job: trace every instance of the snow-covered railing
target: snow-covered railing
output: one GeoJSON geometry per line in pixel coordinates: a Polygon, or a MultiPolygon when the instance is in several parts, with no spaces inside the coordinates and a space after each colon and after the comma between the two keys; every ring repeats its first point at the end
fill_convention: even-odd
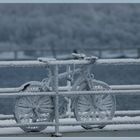
{"type": "MultiPolygon", "coordinates": [[[[34,61],[0,61],[0,67],[45,67],[46,66],[46,64],[42,62],[39,62],[39,61],[35,60],[34,61]]],[[[140,65],[140,59],[98,59],[98,60],[96,60],[95,65],[140,65]]],[[[85,63],[85,64],[88,63],[88,60],[80,60],[80,63],[79,63],[79,60],[75,60],[75,64],[78,64],[79,63],[80,64],[81,63],[81,64],[84,64],[85,63]]],[[[73,64],[73,61],[72,60],[67,60],[67,61],[65,61],[64,63],[62,62],[61,65],[64,65],[64,64],[73,64]]],[[[56,64],[56,62],[52,62],[52,63],[50,62],[50,64],[56,64]]]]}
{"type": "MultiPolygon", "coordinates": [[[[115,113],[115,117],[122,116],[122,117],[125,116],[130,116],[131,117],[136,116],[140,116],[140,110],[131,110],[127,111],[116,111],[115,113]]],[[[14,119],[14,115],[0,115],[0,120],[7,120],[14,119]]],[[[70,116],[73,117],[73,114],[70,116]]]]}
{"type": "MultiPolygon", "coordinates": [[[[99,95],[103,94],[118,95],[140,95],[140,85],[111,85],[112,90],[102,91],[59,91],[58,84],[58,65],[57,61],[51,61],[47,64],[42,62],[36,61],[1,61],[0,64],[0,68],[3,67],[46,67],[46,65],[55,65],[54,69],[55,71],[55,88],[53,92],[34,92],[36,93],[24,91],[26,92],[22,93],[22,91],[19,95],[20,88],[0,88],[0,98],[6,98],[18,96],[22,96],[33,95],[31,96],[40,95],[44,95],[55,96],[55,122],[44,122],[21,124],[0,124],[1,129],[2,128],[6,127],[10,127],[31,126],[38,126],[42,125],[42,126],[46,125],[51,126],[55,126],[55,135],[58,136],[59,134],[59,126],[69,126],[89,124],[99,125],[103,124],[107,125],[118,124],[140,124],[140,120],[117,120],[101,121],[95,122],[97,121],[83,122],[80,121],[76,122],[59,122],[58,102],[59,96],[60,95],[65,95],[65,96],[78,94],[77,95],[99,94],[99,95]]],[[[100,60],[96,60],[95,65],[140,65],[140,59],[98,59],[100,60]]],[[[59,65],[71,64],[75,63],[76,64],[89,64],[89,60],[73,60],[75,61],[69,60],[65,60],[65,62],[61,61],[59,61],[59,65]]],[[[121,112],[121,111],[114,114],[117,116],[124,116],[126,115],[131,116],[135,116],[140,115],[140,111],[131,111],[121,112]]],[[[8,119],[12,118],[13,120],[13,115],[10,115],[6,117],[0,116],[0,119],[5,120],[3,119],[8,119]]]]}

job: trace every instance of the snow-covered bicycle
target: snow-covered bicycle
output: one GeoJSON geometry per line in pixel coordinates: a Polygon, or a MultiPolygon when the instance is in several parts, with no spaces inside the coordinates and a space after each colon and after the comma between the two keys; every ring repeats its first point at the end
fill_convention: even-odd
{"type": "MultiPolygon", "coordinates": [[[[14,115],[17,123],[23,123],[44,122],[53,122],[55,114],[54,111],[54,97],[47,95],[47,91],[48,92],[54,91],[54,71],[52,65],[48,62],[53,62],[55,66],[55,64],[60,66],[60,69],[64,69],[64,65],[66,67],[65,72],[59,72],[58,79],[64,82],[69,83],[69,86],[65,86],[65,88],[58,86],[59,91],[65,90],[66,91],[94,91],[111,90],[110,86],[104,82],[94,79],[94,75],[90,72],[92,66],[96,61],[97,58],[93,56],[89,57],[82,54],[78,54],[74,53],[73,55],[73,59],[69,60],[50,60],[46,58],[39,58],[39,62],[40,61],[46,64],[48,71],[48,76],[40,82],[41,81],[31,81],[22,85],[21,92],[25,92],[26,91],[35,93],[36,92],[46,92],[46,95],[22,96],[16,98],[14,115]],[[88,63],[82,63],[82,60],[87,60],[88,63]],[[81,63],[75,63],[79,61],[81,63]],[[63,64],[63,66],[60,65],[63,64]]],[[[84,95],[79,95],[75,93],[75,95],[67,96],[59,95],[59,115],[61,118],[65,117],[68,111],[68,106],[73,113],[73,117],[78,121],[86,122],[87,121],[91,121],[108,120],[112,119],[115,111],[115,96],[107,94],[96,95],[92,94],[84,95]]],[[[32,126],[20,126],[24,131],[28,132],[32,131],[33,132],[40,131],[46,128],[48,126],[32,126]]],[[[102,128],[106,125],[82,125],[83,128],[87,129],[91,129],[95,127],[102,128]]]]}

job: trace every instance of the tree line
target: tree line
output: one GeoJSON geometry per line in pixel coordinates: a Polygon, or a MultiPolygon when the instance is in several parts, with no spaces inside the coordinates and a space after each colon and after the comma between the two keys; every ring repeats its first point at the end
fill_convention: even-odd
{"type": "Polygon", "coordinates": [[[50,50],[72,49],[83,49],[85,50],[89,48],[103,48],[107,47],[116,48],[139,48],[140,40],[140,4],[78,4],[49,4],[0,4],[0,47],[5,46],[2,44],[14,44],[22,49],[22,47],[26,46],[31,47],[46,48],[50,48],[50,50]]]}

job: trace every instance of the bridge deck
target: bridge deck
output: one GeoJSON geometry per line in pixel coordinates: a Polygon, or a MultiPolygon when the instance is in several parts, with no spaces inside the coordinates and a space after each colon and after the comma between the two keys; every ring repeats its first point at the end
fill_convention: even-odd
{"type": "MultiPolygon", "coordinates": [[[[139,137],[140,135],[140,124],[125,124],[121,125],[107,125],[105,128],[101,129],[95,128],[91,130],[86,130],[84,129],[80,126],[60,126],[60,131],[63,135],[65,137],[139,137]]],[[[15,136],[22,137],[51,137],[54,131],[54,127],[48,127],[44,130],[42,132],[26,133],[24,131],[17,127],[16,128],[12,127],[10,128],[1,128],[0,131],[0,137],[17,137],[15,136]]],[[[6,124],[4,123],[12,124],[16,122],[13,120],[2,120],[1,122],[0,120],[0,124],[6,124]]],[[[117,117],[117,119],[122,119],[122,118],[126,119],[128,118],[129,120],[129,117],[117,117]]],[[[71,119],[63,119],[65,120],[60,120],[63,121],[71,121],[71,119]]],[[[132,117],[135,118],[140,118],[140,117],[132,117]]],[[[73,122],[73,119],[72,120],[73,122]]]]}
{"type": "MultiPolygon", "coordinates": [[[[111,125],[110,127],[106,126],[107,127],[102,130],[95,129],[93,130],[88,130],[90,131],[85,130],[79,126],[75,127],[76,128],[68,127],[60,127],[60,131],[63,135],[63,137],[140,137],[140,125],[134,126],[133,125],[133,129],[126,129],[130,127],[128,125],[124,125],[122,126],[117,126],[117,128],[111,129],[110,130],[111,125]],[[73,129],[73,131],[65,131],[68,129],[73,129]],[[123,129],[120,127],[124,127],[123,129]]],[[[51,137],[54,129],[50,127],[48,127],[48,128],[41,132],[27,133],[23,132],[20,128],[3,128],[0,133],[0,137],[17,137],[15,136],[22,137],[51,137]]]]}

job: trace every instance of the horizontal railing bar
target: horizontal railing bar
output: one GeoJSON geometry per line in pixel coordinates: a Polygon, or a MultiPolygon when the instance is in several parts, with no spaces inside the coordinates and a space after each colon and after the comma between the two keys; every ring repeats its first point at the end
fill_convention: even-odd
{"type": "Polygon", "coordinates": [[[22,89],[19,87],[15,88],[0,88],[0,93],[4,93],[7,92],[7,93],[20,92],[22,89]]]}
{"type": "Polygon", "coordinates": [[[9,93],[10,92],[6,92],[4,93],[0,93],[0,98],[11,98],[19,96],[32,96],[41,95],[52,96],[56,96],[56,93],[54,92],[19,92],[21,93],[17,92],[9,93]]]}
{"type": "Polygon", "coordinates": [[[14,119],[14,115],[0,115],[0,120],[5,120],[14,119]]]}
{"type": "Polygon", "coordinates": [[[140,59],[132,59],[128,58],[130,59],[98,59],[95,63],[95,65],[140,65],[140,59]]]}
{"type": "Polygon", "coordinates": [[[36,123],[24,123],[20,124],[20,123],[15,124],[17,123],[13,124],[0,124],[0,128],[12,127],[16,127],[27,126],[47,126],[45,125],[49,126],[53,126],[58,125],[52,122],[38,122],[36,123]]]}
{"type": "Polygon", "coordinates": [[[132,120],[134,119],[130,120],[115,120],[101,121],[97,121],[85,122],[81,121],[73,122],[62,122],[58,124],[61,126],[67,126],[67,125],[71,126],[82,125],[87,125],[85,124],[90,125],[110,125],[125,124],[140,124],[140,119],[135,120],[137,119],[132,120]]]}
{"type": "Polygon", "coordinates": [[[106,91],[104,90],[102,91],[60,91],[59,94],[57,94],[54,92],[26,92],[16,93],[18,92],[14,93],[0,93],[0,98],[8,98],[18,96],[25,96],[29,95],[33,96],[38,95],[43,95],[50,96],[63,95],[67,96],[74,95],[76,96],[81,95],[87,95],[85,94],[90,95],[92,94],[97,95],[105,94],[114,95],[140,95],[140,90],[106,90],[106,91]]]}
{"type": "Polygon", "coordinates": [[[114,90],[135,90],[140,89],[140,85],[110,85],[111,89],[114,90]]]}
{"type": "MultiPolygon", "coordinates": [[[[115,116],[116,117],[120,116],[121,117],[127,116],[131,117],[140,116],[140,110],[129,110],[127,111],[115,111],[114,117],[115,116]]],[[[74,115],[72,111],[71,113],[63,116],[65,118],[69,117],[70,115],[72,119],[73,117],[74,119],[74,115]]]]}
{"type": "MultiPolygon", "coordinates": [[[[0,61],[0,67],[44,67],[48,64],[41,62],[40,62],[36,60],[31,60],[33,61],[0,61]]],[[[140,65],[140,59],[99,59],[93,64],[98,65],[140,65]]],[[[58,60],[54,61],[50,61],[49,64],[51,65],[62,64],[60,65],[73,64],[88,64],[91,62],[88,60],[58,60]]]]}
{"type": "MultiPolygon", "coordinates": [[[[102,65],[106,65],[110,64],[115,65],[125,65],[123,64],[128,65],[134,65],[138,64],[139,66],[140,62],[140,59],[99,59],[94,62],[93,63],[96,65],[100,65],[98,64],[102,65]]],[[[61,64],[59,65],[74,64],[88,64],[92,63],[92,61],[88,60],[82,60],[84,59],[78,60],[49,60],[46,58],[43,59],[42,57],[42,62],[43,62],[49,65],[54,65],[61,64]]]]}
{"type": "Polygon", "coordinates": [[[140,110],[129,110],[127,111],[115,111],[115,116],[122,116],[120,117],[125,116],[132,116],[130,117],[135,116],[140,116],[140,110]]]}
{"type": "MultiPolygon", "coordinates": [[[[140,110],[130,110],[126,111],[115,111],[115,117],[119,116],[123,117],[124,116],[140,116],[140,110]]],[[[14,115],[0,115],[0,120],[3,120],[14,119],[14,115]]],[[[72,117],[75,117],[73,115],[72,113],[72,117]]],[[[68,118],[68,115],[66,115],[63,117],[67,116],[68,118]]]]}
{"type": "Polygon", "coordinates": [[[140,124],[140,119],[132,119],[126,120],[120,119],[122,120],[115,120],[99,121],[89,121],[85,122],[81,121],[71,122],[60,122],[57,124],[58,123],[48,122],[43,122],[29,123],[25,123],[19,124],[21,123],[15,124],[0,124],[0,128],[10,127],[14,127],[29,126],[57,126],[55,125],[64,126],[70,126],[85,125],[111,125],[126,124],[140,124]]]}
{"type": "Polygon", "coordinates": [[[47,65],[44,63],[40,62],[36,60],[28,61],[30,60],[26,61],[0,61],[0,67],[44,67],[47,65]]]}
{"type": "Polygon", "coordinates": [[[103,90],[99,91],[70,91],[64,92],[66,91],[62,92],[59,92],[59,95],[66,95],[64,96],[69,95],[67,96],[72,95],[76,95],[74,96],[79,95],[87,95],[85,94],[89,95],[93,94],[98,95],[104,94],[117,95],[140,95],[140,90],[103,90]]]}
{"type": "Polygon", "coordinates": [[[47,65],[66,65],[79,64],[79,65],[82,64],[89,64],[92,62],[89,60],[81,59],[77,59],[63,60],[52,60],[44,57],[42,58],[38,58],[39,61],[45,63],[47,65]]]}
{"type": "MultiPolygon", "coordinates": [[[[140,85],[110,85],[111,89],[114,90],[135,90],[140,89],[140,85]]],[[[23,88],[24,87],[17,87],[15,88],[0,88],[0,94],[3,93],[7,92],[8,93],[20,92],[23,88]]],[[[60,91],[61,90],[66,90],[70,87],[66,86],[61,86],[63,87],[58,87],[60,91]]]]}
{"type": "MultiPolygon", "coordinates": [[[[17,87],[15,88],[0,88],[0,94],[3,93],[18,93],[22,91],[23,87],[17,87]]],[[[60,85],[59,90],[63,91],[64,89],[65,91],[70,87],[66,86],[61,86],[60,85]]]]}
{"type": "MultiPolygon", "coordinates": [[[[133,110],[131,111],[115,111],[114,117],[115,116],[116,117],[120,116],[118,117],[130,116],[128,117],[133,117],[140,116],[140,110],[138,111],[139,110],[135,111],[133,110]]],[[[71,116],[71,118],[75,118],[73,112],[70,113],[72,114],[68,114],[63,116],[65,118],[69,118],[67,117],[71,116]]]]}

